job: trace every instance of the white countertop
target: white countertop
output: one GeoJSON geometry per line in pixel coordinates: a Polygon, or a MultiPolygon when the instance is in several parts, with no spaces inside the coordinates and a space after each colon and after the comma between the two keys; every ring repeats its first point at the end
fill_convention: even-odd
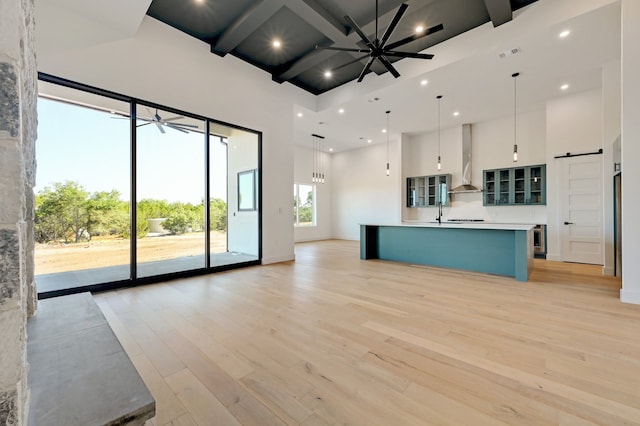
{"type": "Polygon", "coordinates": [[[448,222],[444,221],[440,224],[436,222],[419,222],[417,221],[413,222],[408,221],[398,224],[364,224],[362,225],[381,226],[412,227],[444,228],[451,229],[476,229],[499,230],[530,230],[534,228],[535,224],[510,224],[502,223],[480,222],[448,222]]]}

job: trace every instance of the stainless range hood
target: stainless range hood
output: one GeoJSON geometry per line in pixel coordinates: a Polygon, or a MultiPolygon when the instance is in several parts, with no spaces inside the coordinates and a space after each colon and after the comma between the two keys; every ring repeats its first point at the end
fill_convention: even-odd
{"type": "Polygon", "coordinates": [[[483,189],[478,188],[471,183],[472,167],[471,131],[471,124],[463,124],[462,129],[462,184],[456,187],[451,189],[450,193],[466,193],[481,192],[483,189]]]}

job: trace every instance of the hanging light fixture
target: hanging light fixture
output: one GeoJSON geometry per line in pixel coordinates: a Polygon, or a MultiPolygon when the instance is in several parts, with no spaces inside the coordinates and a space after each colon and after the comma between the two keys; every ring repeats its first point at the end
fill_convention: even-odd
{"type": "Polygon", "coordinates": [[[389,110],[390,111],[386,111],[387,119],[386,133],[387,139],[387,156],[386,171],[386,175],[389,176],[390,175],[389,158],[389,132],[390,134],[389,127],[389,115],[391,111],[389,110]]]}
{"type": "Polygon", "coordinates": [[[518,71],[512,75],[514,82],[514,134],[513,157],[513,161],[516,162],[518,161],[518,156],[517,135],[517,129],[516,125],[517,119],[517,78],[519,75],[518,71]]]}
{"type": "Polygon", "coordinates": [[[440,151],[441,143],[441,100],[443,96],[439,95],[436,97],[438,101],[438,149],[437,166],[437,170],[440,171],[441,169],[441,155],[440,151]]]}
{"type": "Polygon", "coordinates": [[[324,137],[316,134],[312,134],[313,161],[312,174],[312,182],[325,184],[324,164],[324,160],[322,154],[324,150],[324,137]]]}

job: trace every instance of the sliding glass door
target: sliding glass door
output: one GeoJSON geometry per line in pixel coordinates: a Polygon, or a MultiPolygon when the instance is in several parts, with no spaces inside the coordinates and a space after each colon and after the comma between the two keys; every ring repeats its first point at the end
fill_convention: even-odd
{"type": "Polygon", "coordinates": [[[191,114],[41,74],[37,149],[36,226],[36,282],[41,298],[87,290],[100,290],[216,271],[260,262],[260,135],[256,132],[235,127],[191,114]]]}
{"type": "Polygon", "coordinates": [[[129,150],[129,121],[118,114],[128,114],[129,104],[93,94],[83,93],[71,102],[59,96],[60,88],[41,81],[40,90],[48,95],[38,97],[37,183],[34,189],[36,201],[35,228],[35,269],[39,292],[45,292],[129,278],[130,247],[129,238],[130,195],[129,150]]]}
{"type": "Polygon", "coordinates": [[[136,115],[136,142],[137,258],[137,277],[145,277],[204,268],[205,264],[205,170],[203,156],[205,150],[204,121],[185,117],[165,110],[138,105],[136,115]]]}

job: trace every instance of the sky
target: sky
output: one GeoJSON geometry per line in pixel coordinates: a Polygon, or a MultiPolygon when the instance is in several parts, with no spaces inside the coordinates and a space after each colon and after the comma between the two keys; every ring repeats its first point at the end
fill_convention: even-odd
{"type": "MultiPolygon", "coordinates": [[[[130,187],[129,120],[116,118],[109,113],[43,98],[38,98],[38,138],[36,144],[37,171],[35,193],[56,182],[78,181],[88,192],[119,190],[122,200],[130,200],[130,187]]],[[[204,136],[196,131],[186,134],[167,128],[163,135],[154,124],[138,127],[137,140],[138,201],[145,198],[164,199],[170,202],[178,201],[199,204],[204,197],[204,136]]],[[[211,197],[226,199],[226,146],[216,138],[210,138],[212,155],[212,184],[211,197]]],[[[128,104],[123,103],[121,110],[128,111],[128,104]]]]}

